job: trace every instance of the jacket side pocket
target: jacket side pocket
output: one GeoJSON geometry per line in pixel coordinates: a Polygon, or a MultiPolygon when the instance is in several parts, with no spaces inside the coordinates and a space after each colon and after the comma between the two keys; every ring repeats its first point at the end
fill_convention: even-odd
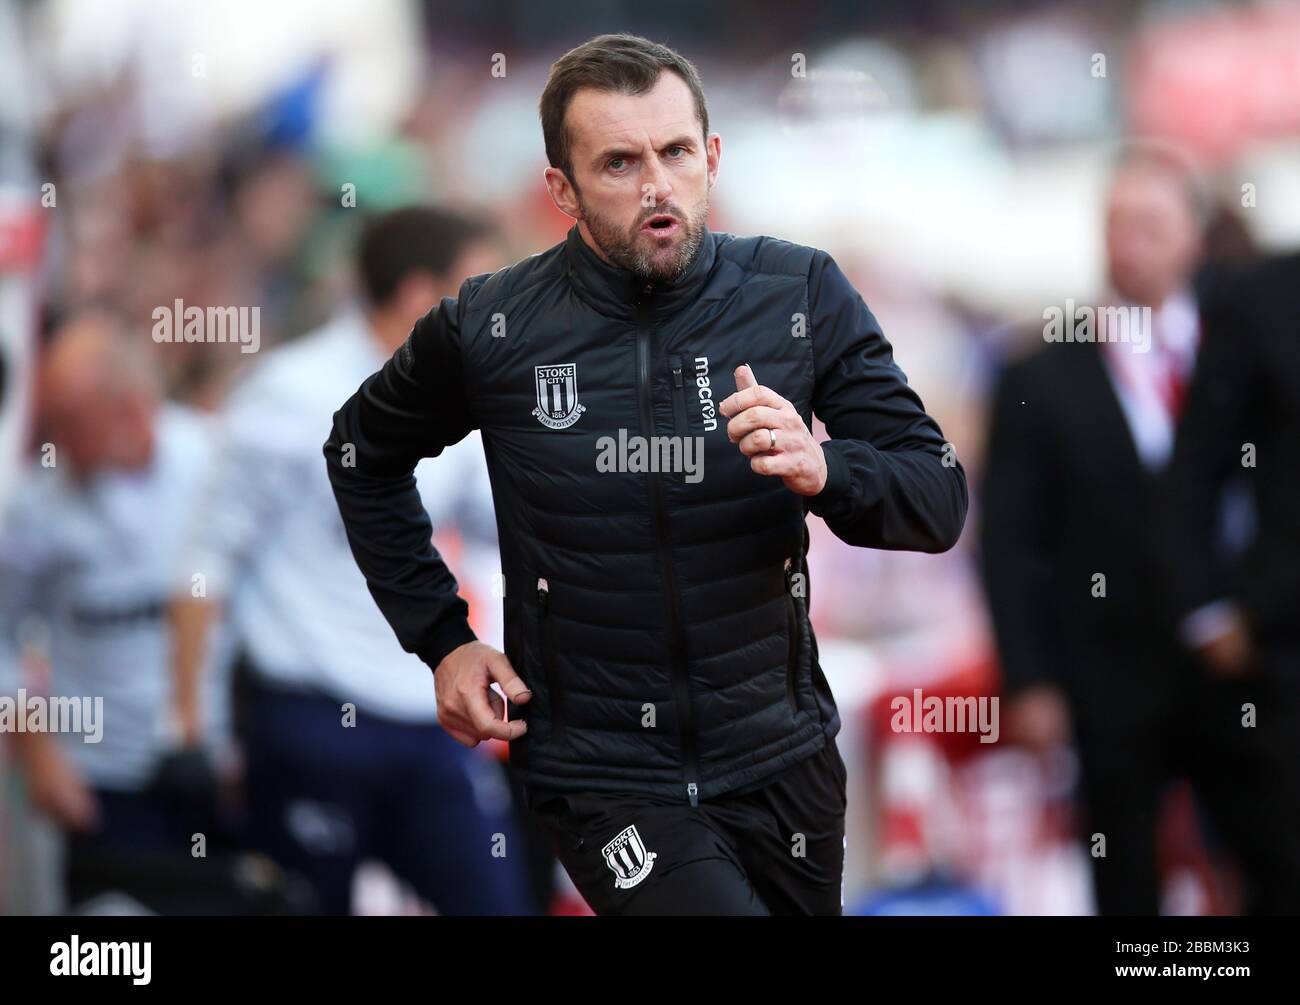
{"type": "Polygon", "coordinates": [[[787,699],[793,712],[797,713],[799,709],[797,697],[797,681],[801,636],[801,621],[799,608],[794,593],[794,582],[792,568],[792,560],[787,558],[785,562],[784,574],[788,646],[787,652],[786,683],[787,699]]]}
{"type": "Polygon", "coordinates": [[[547,578],[539,577],[537,581],[538,621],[538,638],[542,677],[546,683],[550,707],[552,736],[558,739],[563,737],[565,728],[563,706],[563,687],[554,653],[554,633],[553,618],[550,607],[550,588],[547,578]]]}

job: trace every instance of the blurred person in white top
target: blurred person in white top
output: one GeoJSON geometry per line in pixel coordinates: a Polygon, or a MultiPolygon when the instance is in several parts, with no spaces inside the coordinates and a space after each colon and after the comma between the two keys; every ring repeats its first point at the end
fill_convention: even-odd
{"type": "MultiPolygon", "coordinates": [[[[244,739],[252,843],[312,881],[326,913],[347,913],[355,869],[364,859],[379,858],[442,913],[523,913],[529,910],[518,856],[493,855],[493,835],[516,833],[506,775],[493,756],[461,747],[438,727],[432,677],[420,659],[403,651],[372,597],[350,551],[322,456],[322,436],[337,405],[403,345],[416,321],[466,278],[499,264],[487,229],[476,221],[436,209],[411,207],[369,221],[357,255],[364,302],[347,306],[323,327],[271,352],[233,392],[223,411],[220,457],[213,491],[199,517],[192,571],[204,578],[206,597],[182,593],[172,607],[177,633],[178,715],[190,743],[200,738],[196,680],[209,628],[224,608],[239,648],[241,682],[248,685],[244,739]]],[[[457,530],[468,553],[464,568],[481,571],[480,596],[499,567],[494,513],[483,450],[476,433],[420,466],[415,477],[435,531],[457,530]]]]}
{"type": "MultiPolygon", "coordinates": [[[[208,419],[162,400],[148,344],[127,339],[111,315],[88,313],[74,317],[58,331],[46,353],[39,372],[38,417],[46,442],[9,504],[0,528],[0,674],[7,699],[28,707],[46,703],[46,728],[12,730],[33,805],[72,833],[69,868],[82,852],[189,854],[191,829],[210,822],[191,810],[212,810],[213,782],[206,755],[177,753],[179,735],[171,716],[169,638],[165,612],[181,569],[191,517],[210,471],[212,442],[208,419]],[[82,725],[52,735],[54,698],[82,705],[82,725]],[[198,802],[177,801],[173,783],[184,775],[197,787],[198,802]],[[32,673],[22,662],[33,654],[49,675],[32,673]]],[[[219,753],[229,748],[222,672],[207,674],[205,735],[219,753]]],[[[223,645],[210,649],[220,668],[223,645]]]]}

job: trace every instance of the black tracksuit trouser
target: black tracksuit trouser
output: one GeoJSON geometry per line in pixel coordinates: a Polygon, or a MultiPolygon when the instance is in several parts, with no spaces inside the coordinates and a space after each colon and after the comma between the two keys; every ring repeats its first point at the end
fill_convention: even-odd
{"type": "Polygon", "coordinates": [[[598,915],[837,915],[842,912],[845,841],[846,767],[832,738],[823,749],[762,783],[691,806],[683,800],[656,796],[557,791],[525,786],[527,805],[550,838],[558,858],[585,899],[598,915]]]}

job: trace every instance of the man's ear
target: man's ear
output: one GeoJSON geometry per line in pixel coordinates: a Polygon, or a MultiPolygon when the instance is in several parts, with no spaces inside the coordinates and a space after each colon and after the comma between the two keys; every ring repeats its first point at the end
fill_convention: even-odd
{"type": "Polygon", "coordinates": [[[555,206],[563,213],[576,221],[582,220],[583,216],[576,191],[564,172],[554,167],[549,167],[545,170],[544,177],[548,192],[555,206]]]}
{"type": "Polygon", "coordinates": [[[711,189],[716,182],[720,166],[721,148],[721,138],[719,133],[713,133],[706,137],[705,148],[708,177],[708,185],[711,189]]]}

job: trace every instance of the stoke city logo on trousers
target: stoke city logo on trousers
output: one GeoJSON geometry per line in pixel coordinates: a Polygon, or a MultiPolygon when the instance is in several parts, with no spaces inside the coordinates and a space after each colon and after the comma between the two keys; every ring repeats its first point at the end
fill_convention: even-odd
{"type": "Polygon", "coordinates": [[[542,424],[552,429],[564,429],[575,423],[585,410],[585,406],[577,402],[576,363],[534,366],[537,407],[531,412],[542,424]]]}
{"type": "Polygon", "coordinates": [[[631,825],[622,831],[601,850],[608,867],[616,874],[615,884],[618,889],[633,888],[649,875],[657,853],[648,852],[635,826],[631,825]]]}

